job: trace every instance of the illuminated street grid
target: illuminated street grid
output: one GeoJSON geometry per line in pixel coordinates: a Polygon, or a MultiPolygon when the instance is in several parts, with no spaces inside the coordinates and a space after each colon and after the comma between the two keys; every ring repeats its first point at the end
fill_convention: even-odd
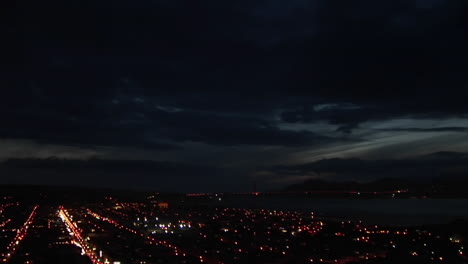
{"type": "Polygon", "coordinates": [[[167,204],[148,202],[118,203],[107,201],[102,203],[48,207],[44,205],[25,205],[13,202],[0,204],[0,225],[2,232],[1,247],[2,261],[8,263],[66,263],[61,260],[45,260],[33,255],[40,251],[34,249],[39,241],[49,241],[44,250],[51,247],[50,254],[60,253],[75,260],[70,263],[117,264],[196,263],[230,264],[242,263],[468,263],[464,251],[467,242],[460,235],[441,231],[433,227],[387,227],[348,221],[335,221],[319,218],[312,212],[304,212],[256,209],[201,207],[173,207],[165,208],[167,204]]]}
{"type": "MultiPolygon", "coordinates": [[[[166,256],[198,256],[200,262],[223,263],[356,263],[385,263],[390,260],[401,260],[426,263],[465,263],[464,248],[463,242],[446,234],[437,234],[421,228],[406,228],[384,227],[359,223],[329,221],[315,218],[313,213],[308,213],[255,209],[218,208],[178,209],[160,209],[155,204],[141,203],[117,203],[112,206],[96,205],[76,210],[76,215],[89,222],[86,232],[101,234],[99,238],[109,232],[117,232],[119,240],[126,241],[132,236],[137,237],[158,248],[165,247],[172,250],[165,251],[166,256]]],[[[153,248],[141,247],[148,252],[155,252],[153,248]]],[[[101,238],[100,245],[110,242],[101,238]]],[[[105,252],[113,252],[112,247],[107,247],[105,252]]],[[[152,263],[150,258],[146,258],[143,262],[152,263]]],[[[195,260],[183,259],[188,262],[195,260]]]]}

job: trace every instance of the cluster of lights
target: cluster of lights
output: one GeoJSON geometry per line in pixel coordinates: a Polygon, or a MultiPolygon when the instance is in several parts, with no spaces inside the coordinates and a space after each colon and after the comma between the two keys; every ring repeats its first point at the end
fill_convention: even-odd
{"type": "MultiPolygon", "coordinates": [[[[314,213],[279,210],[229,208],[181,208],[166,210],[155,210],[152,204],[132,203],[120,208],[96,207],[89,214],[98,219],[112,224],[118,228],[143,237],[152,245],[158,245],[173,249],[174,255],[201,255],[200,260],[207,263],[210,257],[220,262],[235,263],[245,261],[252,255],[260,258],[273,259],[286,262],[290,259],[300,259],[304,262],[329,263],[350,263],[385,258],[393,252],[400,252],[404,243],[408,255],[420,259],[432,259],[445,262],[448,256],[435,252],[429,254],[419,248],[424,244],[427,248],[432,243],[435,251],[436,241],[442,238],[430,232],[405,228],[389,227],[382,228],[376,225],[366,225],[361,222],[343,222],[329,221],[322,217],[315,217],[314,213]],[[333,249],[333,243],[347,243],[351,247],[359,247],[360,251],[350,251],[344,250],[335,253],[333,257],[329,254],[333,249]],[[196,245],[193,249],[181,251],[181,248],[187,249],[186,234],[196,245]],[[301,249],[298,255],[298,244],[301,249]],[[311,247],[312,243],[319,246],[311,247]],[[182,232],[188,226],[187,230],[182,232]]],[[[463,247],[456,253],[463,257],[463,247]]]]}
{"type": "MultiPolygon", "coordinates": [[[[148,240],[149,244],[161,246],[168,248],[172,250],[175,256],[185,256],[189,255],[198,257],[198,258],[201,263],[206,262],[208,258],[202,255],[199,256],[192,253],[184,250],[177,246],[172,244],[167,241],[163,240],[159,240],[155,238],[150,236],[146,236],[146,235],[138,231],[120,224],[118,222],[107,217],[102,216],[88,209],[88,214],[99,220],[107,222],[115,226],[116,228],[127,231],[134,234],[144,238],[148,240]]],[[[209,263],[220,263],[210,259],[209,263]]]]}
{"type": "MultiPolygon", "coordinates": [[[[293,237],[298,236],[313,236],[318,234],[326,227],[326,223],[322,221],[316,221],[313,213],[307,213],[278,210],[254,209],[224,208],[209,212],[191,210],[184,214],[184,211],[174,211],[172,214],[179,217],[183,215],[189,219],[187,222],[199,229],[198,236],[199,240],[208,243],[214,238],[220,243],[225,250],[245,256],[256,249],[264,254],[273,254],[287,257],[293,248],[293,244],[287,243],[277,243],[280,241],[270,236],[284,234],[282,237],[287,241],[293,241],[293,237]],[[220,229],[221,233],[213,233],[206,222],[197,222],[204,219],[226,224],[220,229]],[[251,236],[252,239],[244,240],[245,236],[251,236]],[[258,244],[254,247],[251,243],[258,244]],[[264,227],[259,229],[259,225],[264,227]]],[[[119,212],[118,215],[123,216],[128,220],[135,214],[140,216],[135,219],[143,222],[143,228],[148,226],[148,220],[155,217],[149,212],[145,212],[144,207],[139,206],[127,207],[126,213],[119,212]]],[[[382,256],[377,253],[372,254],[368,253],[364,253],[365,257],[369,258],[382,256]]],[[[169,224],[160,224],[157,226],[163,230],[167,229],[172,226],[169,224]]],[[[222,250],[221,248],[215,251],[218,255],[222,250]]],[[[353,256],[348,259],[357,259],[353,256]]],[[[153,244],[159,244],[162,242],[157,242],[153,244]]],[[[102,217],[95,214],[95,217],[102,217]]]]}

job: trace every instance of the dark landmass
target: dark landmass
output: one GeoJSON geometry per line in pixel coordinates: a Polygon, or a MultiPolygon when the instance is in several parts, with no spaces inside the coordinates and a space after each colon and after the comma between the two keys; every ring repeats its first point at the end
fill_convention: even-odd
{"type": "Polygon", "coordinates": [[[420,197],[443,198],[468,198],[468,193],[466,189],[468,185],[468,179],[461,177],[448,177],[446,178],[436,178],[430,181],[419,181],[396,178],[387,178],[375,181],[365,183],[351,182],[336,182],[316,179],[304,181],[303,183],[291,185],[280,191],[283,192],[304,192],[330,194],[337,193],[374,194],[389,194],[387,195],[398,194],[399,198],[406,197],[420,197]]]}

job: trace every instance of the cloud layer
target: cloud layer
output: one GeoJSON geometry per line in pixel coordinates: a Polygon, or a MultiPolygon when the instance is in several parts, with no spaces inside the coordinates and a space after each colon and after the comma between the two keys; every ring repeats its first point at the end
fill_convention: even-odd
{"type": "Polygon", "coordinates": [[[0,158],[57,156],[63,158],[141,159],[180,162],[186,159],[222,167],[235,167],[248,174],[267,162],[285,164],[342,156],[344,149],[353,149],[352,154],[360,158],[375,154],[375,159],[393,158],[404,152],[404,143],[418,142],[417,137],[427,138],[426,145],[417,147],[419,154],[441,151],[468,151],[468,145],[456,142],[465,139],[468,125],[468,67],[467,2],[463,0],[364,1],[352,2],[343,0],[241,1],[150,1],[110,0],[28,1],[11,8],[13,17],[0,25],[3,38],[1,53],[5,63],[0,66],[0,146],[18,145],[0,150],[0,158]],[[400,123],[402,119],[411,120],[412,124],[400,123]]]}

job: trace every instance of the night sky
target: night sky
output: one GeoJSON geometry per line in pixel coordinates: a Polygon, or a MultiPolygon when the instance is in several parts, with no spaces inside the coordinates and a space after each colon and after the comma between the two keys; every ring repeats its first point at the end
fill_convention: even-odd
{"type": "Polygon", "coordinates": [[[287,0],[206,0],[200,1],[184,0],[18,0],[4,3],[1,26],[0,111],[0,183],[75,185],[179,191],[250,191],[254,181],[262,191],[277,188],[309,179],[368,181],[388,177],[399,177],[425,180],[437,177],[468,176],[468,78],[468,0],[287,0]]]}

